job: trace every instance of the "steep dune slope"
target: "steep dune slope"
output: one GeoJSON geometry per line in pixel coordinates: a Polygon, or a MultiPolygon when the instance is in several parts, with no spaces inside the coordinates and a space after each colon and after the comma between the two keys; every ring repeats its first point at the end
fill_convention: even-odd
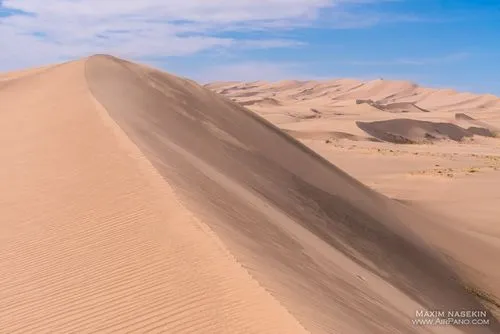
{"type": "Polygon", "coordinates": [[[493,333],[500,329],[492,318],[489,326],[469,327],[418,327],[410,323],[417,309],[482,309],[481,305],[461,285],[460,280],[436,254],[403,226],[419,223],[411,211],[373,192],[252,113],[233,102],[225,100],[190,81],[182,80],[161,72],[106,56],[96,56],[86,61],[86,75],[91,92],[129,137],[152,163],[194,214],[213,229],[236,257],[258,281],[310,331],[320,333],[458,332],[493,333]]]}
{"type": "Polygon", "coordinates": [[[1,333],[271,333],[306,333],[297,321],[251,278],[207,227],[199,222],[181,206],[166,183],[90,94],[84,75],[84,61],[50,68],[36,74],[19,77],[0,90],[0,183],[2,187],[0,194],[0,329],[1,333]]]}

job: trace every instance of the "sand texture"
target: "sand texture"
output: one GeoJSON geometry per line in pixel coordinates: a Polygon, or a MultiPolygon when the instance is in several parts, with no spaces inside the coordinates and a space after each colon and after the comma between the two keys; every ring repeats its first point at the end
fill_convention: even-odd
{"type": "Polygon", "coordinates": [[[382,80],[364,82],[348,79],[321,81],[256,82],[248,83],[235,82],[210,84],[205,86],[239,103],[246,104],[249,98],[256,101],[271,97],[277,102],[274,107],[254,103],[248,107],[369,187],[415,210],[414,215],[423,214],[431,219],[409,224],[405,218],[403,222],[453,262],[455,267],[478,291],[492,311],[500,316],[500,274],[496,260],[500,255],[500,137],[500,110],[497,97],[490,95],[477,95],[450,90],[422,88],[412,83],[382,80]]]}
{"type": "Polygon", "coordinates": [[[1,223],[0,261],[3,274],[0,283],[0,332],[5,333],[292,333],[306,333],[296,320],[250,277],[212,233],[180,204],[169,187],[144,157],[115,124],[91,94],[85,76],[85,61],[68,64],[19,79],[0,91],[2,130],[0,135],[2,167],[0,177],[2,188],[0,195],[1,223]]]}
{"type": "MultiPolygon", "coordinates": [[[[283,116],[294,118],[289,127],[274,125],[250,110],[191,81],[110,56],[100,55],[82,60],[0,77],[1,162],[0,223],[0,333],[436,333],[499,333],[500,327],[487,303],[473,292],[482,291],[497,298],[499,273],[490,254],[498,253],[497,243],[464,231],[466,224],[452,228],[441,220],[440,214],[390,198],[375,191],[327,161],[332,159],[326,150],[346,141],[374,145],[395,145],[369,135],[354,123],[341,130],[322,125],[301,127],[304,122],[323,122],[321,117],[301,118],[303,109],[283,116]],[[487,310],[489,326],[417,326],[412,323],[416,310],[487,310]],[[316,131],[337,133],[337,138],[324,140],[314,137],[316,131]],[[292,137],[298,132],[313,135],[300,142],[292,137]]],[[[390,89],[374,85],[363,88],[363,98],[377,100],[390,89]]],[[[368,103],[354,104],[359,108],[375,109],[387,116],[400,114],[381,110],[368,103]]],[[[266,108],[284,108],[279,98],[265,101],[266,108]]],[[[313,105],[306,107],[312,115],[319,114],[313,105]]],[[[414,89],[402,83],[397,91],[414,89]]],[[[287,82],[290,89],[303,83],[287,82]]],[[[356,86],[356,82],[346,80],[345,85],[356,86]]],[[[358,119],[364,123],[378,119],[358,119]]]]}

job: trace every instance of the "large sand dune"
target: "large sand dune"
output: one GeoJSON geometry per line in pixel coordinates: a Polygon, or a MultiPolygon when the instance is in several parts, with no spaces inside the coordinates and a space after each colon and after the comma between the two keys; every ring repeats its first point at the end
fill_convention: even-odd
{"type": "MultiPolygon", "coordinates": [[[[197,333],[499,333],[500,327],[491,315],[487,326],[417,326],[411,323],[417,310],[487,310],[470,290],[471,282],[456,267],[413,231],[412,225],[432,226],[432,220],[408,207],[374,192],[254,113],[190,81],[109,56],[96,56],[21,76],[12,76],[0,89],[1,149],[0,238],[0,261],[4,274],[0,279],[0,328],[8,333],[128,332],[197,333]]],[[[385,94],[384,88],[374,84],[369,94],[385,94]]],[[[301,82],[289,82],[289,87],[301,86],[301,82]]]]}

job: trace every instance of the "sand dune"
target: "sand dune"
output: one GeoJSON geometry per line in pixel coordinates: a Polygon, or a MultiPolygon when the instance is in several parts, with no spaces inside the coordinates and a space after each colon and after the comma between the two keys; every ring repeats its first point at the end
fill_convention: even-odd
{"type": "Polygon", "coordinates": [[[395,143],[407,143],[411,144],[420,143],[431,143],[440,140],[446,140],[461,141],[468,138],[472,138],[475,135],[487,137],[495,137],[495,134],[485,128],[477,127],[470,127],[466,129],[451,123],[421,121],[412,119],[394,119],[388,120],[366,123],[368,122],[355,122],[358,126],[367,133],[378,139],[395,143]]]}
{"type": "Polygon", "coordinates": [[[455,115],[455,119],[459,121],[465,121],[465,123],[468,123],[476,126],[476,128],[478,127],[483,129],[491,133],[495,136],[500,136],[500,128],[493,126],[487,122],[479,120],[476,119],[466,114],[462,113],[458,113],[456,114],[455,115]]]}
{"type": "Polygon", "coordinates": [[[388,105],[392,104],[395,109],[398,105],[404,109],[412,104],[416,108],[431,111],[453,111],[458,112],[480,108],[484,111],[491,110],[500,111],[500,99],[492,95],[478,95],[463,93],[448,89],[432,89],[421,87],[411,82],[383,80],[363,81],[351,79],[340,79],[328,81],[301,81],[269,83],[265,82],[255,83],[245,86],[241,83],[215,83],[206,85],[206,87],[224,95],[240,101],[243,87],[246,94],[251,94],[255,97],[272,97],[284,105],[292,105],[305,100],[312,105],[318,106],[334,106],[349,100],[352,105],[357,100],[369,99],[380,105],[388,105]]]}
{"type": "Polygon", "coordinates": [[[297,139],[305,139],[322,140],[328,143],[333,140],[345,139],[353,141],[378,141],[378,139],[370,137],[364,137],[345,132],[331,131],[333,132],[323,131],[304,131],[290,130],[284,129],[283,131],[288,134],[297,139]]]}
{"type": "Polygon", "coordinates": [[[395,113],[423,112],[430,112],[430,111],[419,107],[413,103],[403,102],[392,103],[384,104],[379,102],[375,102],[371,99],[365,100],[361,99],[357,99],[356,102],[358,104],[363,104],[365,103],[378,109],[384,111],[395,113]]]}
{"type": "Polygon", "coordinates": [[[272,98],[262,98],[264,99],[250,100],[244,101],[240,101],[239,103],[244,106],[256,105],[265,106],[279,106],[280,104],[278,101],[272,98]]]}
{"type": "MultiPolygon", "coordinates": [[[[198,85],[148,67],[101,55],[51,68],[37,74],[7,80],[8,85],[0,87],[2,160],[1,182],[5,190],[0,193],[1,228],[0,263],[6,275],[0,278],[0,328],[9,333],[125,332],[208,333],[499,333],[500,325],[489,314],[489,326],[417,326],[412,323],[416,310],[487,310],[470,290],[471,283],[426,241],[415,234],[410,226],[432,224],[430,218],[400,203],[374,192],[254,113],[198,85]]],[[[376,84],[369,92],[382,95],[386,92],[376,84]]],[[[282,85],[295,89],[304,83],[289,82],[282,85]]],[[[257,82],[244,87],[249,91],[264,83],[257,82]]]]}
{"type": "Polygon", "coordinates": [[[115,332],[212,333],[284,333],[305,332],[295,319],[253,280],[211,232],[179,204],[171,189],[140,152],[114,123],[91,94],[85,76],[85,60],[46,70],[43,74],[16,79],[0,91],[2,128],[0,139],[2,143],[0,180],[3,186],[0,195],[1,230],[0,263],[4,274],[0,280],[0,333],[107,333],[115,332]]]}
{"type": "Polygon", "coordinates": [[[383,105],[382,104],[382,109],[391,112],[401,113],[414,112],[430,112],[430,111],[419,107],[413,103],[410,103],[400,102],[398,103],[394,103],[383,105]]]}
{"type": "MultiPolygon", "coordinates": [[[[491,95],[477,95],[445,89],[437,90],[396,82],[385,81],[388,89],[379,89],[385,82],[379,79],[370,87],[380,87],[367,93],[355,94],[356,90],[366,88],[365,83],[350,79],[322,81],[297,82],[294,88],[280,87],[280,83],[267,83],[255,86],[249,91],[254,97],[271,96],[282,102],[279,107],[248,106],[252,110],[278,126],[284,131],[377,190],[389,196],[431,212],[434,217],[431,224],[418,223],[411,225],[420,235],[433,244],[456,264],[456,268],[490,295],[484,300],[496,300],[488,304],[500,316],[500,290],[495,288],[500,277],[494,259],[500,256],[500,231],[498,224],[500,209],[496,204],[500,199],[498,190],[500,186],[500,149],[497,130],[500,126],[499,99],[491,95]],[[359,121],[368,130],[382,129],[369,133],[358,127],[359,121]],[[311,113],[313,109],[319,111],[319,116],[311,113]],[[399,145],[410,142],[415,145],[399,145]],[[381,92],[387,96],[376,96],[381,92]]],[[[213,89],[239,102],[238,89],[226,84],[224,92],[213,89]]]]}
{"type": "MultiPolygon", "coordinates": [[[[399,143],[428,143],[443,139],[459,140],[466,139],[473,141],[486,137],[499,136],[496,116],[500,111],[500,99],[492,95],[476,95],[448,89],[431,89],[422,87],[410,82],[401,81],[375,80],[367,82],[351,79],[341,79],[326,81],[293,81],[269,83],[261,82],[248,84],[242,83],[216,83],[205,86],[251,109],[287,131],[301,131],[300,139],[323,138],[325,133],[348,133],[359,138],[366,137],[366,131],[361,131],[356,122],[368,123],[375,122],[379,125],[392,123],[398,129],[394,129],[392,139],[384,135],[388,141],[399,143]],[[483,119],[493,119],[494,123],[465,121],[454,117],[454,113],[461,114],[465,112],[473,113],[483,119]],[[251,95],[252,101],[259,101],[271,98],[274,104],[246,103],[247,95],[251,95]],[[321,117],[321,125],[314,120],[321,117]],[[412,134],[405,133],[413,128],[412,134]],[[439,134],[442,129],[446,134],[439,134]],[[314,114],[311,110],[319,111],[314,114]],[[434,125],[427,122],[441,124],[434,125]]],[[[373,139],[374,133],[369,132],[373,139]]]]}

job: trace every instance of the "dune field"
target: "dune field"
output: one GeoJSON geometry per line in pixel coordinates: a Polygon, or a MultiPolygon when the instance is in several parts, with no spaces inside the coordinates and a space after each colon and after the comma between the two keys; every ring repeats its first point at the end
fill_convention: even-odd
{"type": "Polygon", "coordinates": [[[445,214],[451,219],[449,225],[456,225],[457,221],[467,226],[467,230],[498,245],[500,234],[500,208],[497,204],[500,198],[500,98],[490,95],[477,95],[445,89],[424,88],[410,82],[379,80],[365,82],[349,79],[326,81],[297,81],[242,83],[214,83],[205,86],[238,102],[248,103],[249,98],[254,101],[250,108],[314,150],[333,163],[372,188],[392,198],[408,201],[445,214]],[[268,106],[257,101],[272,98],[276,101],[276,106],[268,106]]]}
{"type": "Polygon", "coordinates": [[[498,258],[500,254],[499,196],[500,140],[495,133],[500,126],[500,101],[494,97],[425,89],[410,83],[377,81],[364,83],[348,79],[322,83],[308,82],[200,84],[145,66],[103,54],[79,60],[0,76],[0,158],[1,162],[0,223],[0,333],[473,333],[500,333],[499,315],[500,297],[498,258]],[[472,321],[481,318],[481,325],[427,325],[414,322],[425,311],[475,311],[461,318],[472,321]]]}

